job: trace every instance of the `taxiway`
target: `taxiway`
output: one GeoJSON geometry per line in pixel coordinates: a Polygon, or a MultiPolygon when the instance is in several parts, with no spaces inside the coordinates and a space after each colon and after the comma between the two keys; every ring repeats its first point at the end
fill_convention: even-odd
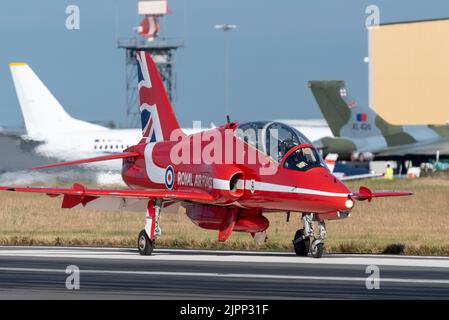
{"type": "Polygon", "coordinates": [[[7,299],[264,299],[333,298],[354,299],[425,298],[449,298],[449,257],[424,257],[373,255],[326,255],[321,259],[298,257],[292,253],[194,250],[156,249],[152,256],[139,256],[135,249],[47,247],[6,247],[0,247],[0,299],[7,299]],[[66,289],[66,268],[70,265],[76,265],[80,271],[80,290],[70,290],[66,289]],[[379,289],[368,289],[366,283],[371,274],[366,267],[375,265],[379,271],[379,289]]]}

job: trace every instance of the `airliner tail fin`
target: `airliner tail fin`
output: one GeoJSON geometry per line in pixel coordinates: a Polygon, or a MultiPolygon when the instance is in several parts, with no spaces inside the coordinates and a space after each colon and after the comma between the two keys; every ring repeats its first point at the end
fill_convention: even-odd
{"type": "Polygon", "coordinates": [[[65,110],[45,85],[27,64],[22,62],[16,62],[9,65],[26,128],[27,134],[30,138],[37,140],[45,140],[52,136],[62,133],[91,130],[102,130],[106,129],[105,127],[76,119],[72,118],[65,110]]]}

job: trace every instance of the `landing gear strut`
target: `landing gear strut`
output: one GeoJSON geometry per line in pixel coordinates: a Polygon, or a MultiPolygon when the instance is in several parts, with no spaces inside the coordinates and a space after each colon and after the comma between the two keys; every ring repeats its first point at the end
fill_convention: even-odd
{"type": "Polygon", "coordinates": [[[149,200],[147,208],[146,221],[145,229],[140,232],[138,238],[137,245],[140,255],[151,255],[153,251],[155,242],[157,237],[161,235],[161,230],[159,224],[160,211],[162,203],[160,200],[149,200]]]}
{"type": "Polygon", "coordinates": [[[326,230],[325,222],[324,221],[320,221],[318,222],[319,234],[317,238],[316,236],[313,242],[312,241],[311,252],[313,257],[316,258],[321,258],[323,254],[324,250],[324,241],[327,235],[326,230]]]}
{"type": "Polygon", "coordinates": [[[302,220],[305,227],[296,231],[293,241],[293,244],[295,252],[298,256],[307,256],[309,252],[311,253],[314,258],[320,258],[324,251],[324,241],[326,238],[326,229],[325,222],[321,221],[317,222],[319,232],[318,235],[315,235],[313,225],[313,214],[303,214],[302,220]]]}

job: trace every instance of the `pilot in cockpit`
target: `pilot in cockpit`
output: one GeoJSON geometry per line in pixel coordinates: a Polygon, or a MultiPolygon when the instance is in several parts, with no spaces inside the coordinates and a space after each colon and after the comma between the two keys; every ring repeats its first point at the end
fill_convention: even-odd
{"type": "Polygon", "coordinates": [[[307,170],[310,168],[319,166],[324,167],[325,165],[323,164],[321,159],[313,148],[308,147],[304,147],[294,151],[293,153],[289,155],[285,162],[284,167],[286,168],[300,170],[302,171],[307,170]]]}
{"type": "Polygon", "coordinates": [[[282,159],[289,150],[298,145],[299,144],[292,139],[286,139],[282,141],[279,141],[278,156],[279,161],[282,159]]]}

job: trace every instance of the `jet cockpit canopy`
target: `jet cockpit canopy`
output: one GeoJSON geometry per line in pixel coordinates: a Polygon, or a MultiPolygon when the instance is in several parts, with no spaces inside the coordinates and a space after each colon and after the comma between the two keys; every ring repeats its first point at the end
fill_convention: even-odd
{"type": "Polygon", "coordinates": [[[296,129],[290,126],[280,122],[260,121],[256,121],[252,122],[240,123],[236,131],[236,136],[268,155],[276,161],[280,162],[287,152],[294,147],[304,144],[312,144],[303,134],[296,129]]]}

